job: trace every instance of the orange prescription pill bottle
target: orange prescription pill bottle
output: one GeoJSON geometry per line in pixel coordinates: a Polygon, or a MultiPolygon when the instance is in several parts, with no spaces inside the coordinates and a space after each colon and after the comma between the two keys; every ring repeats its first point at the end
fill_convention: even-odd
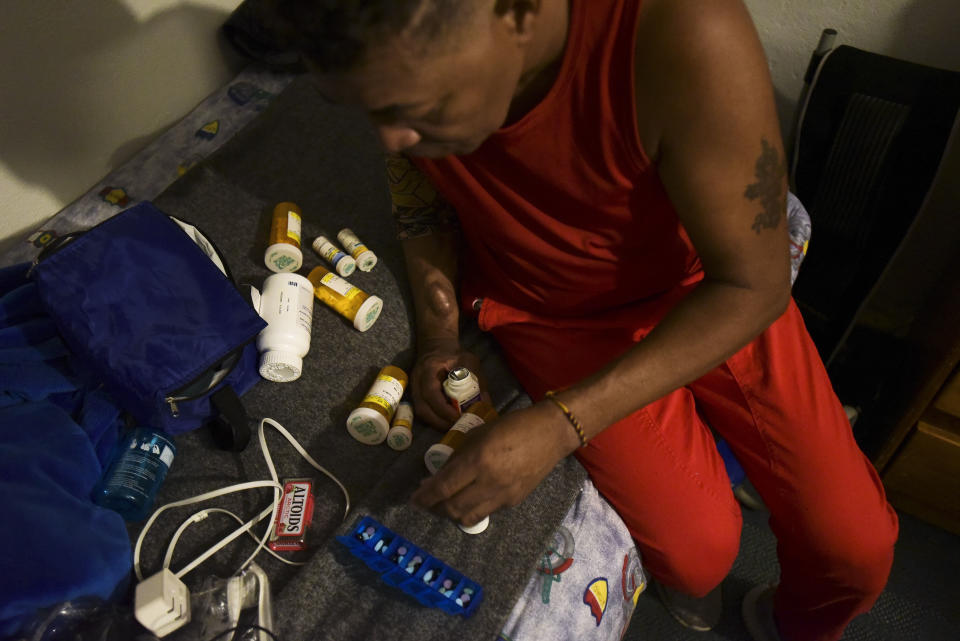
{"type": "Polygon", "coordinates": [[[311,271],[307,278],[314,287],[316,297],[328,306],[353,323],[354,327],[361,332],[368,330],[377,321],[383,306],[383,301],[379,297],[369,295],[336,274],[319,265],[311,271]]]}
{"type": "Polygon", "coordinates": [[[267,268],[276,273],[294,272],[301,267],[303,260],[301,248],[302,210],[295,203],[289,202],[281,202],[275,206],[272,217],[269,242],[264,258],[267,268]]]}
{"type": "Polygon", "coordinates": [[[431,446],[425,454],[424,459],[426,466],[431,474],[436,474],[443,466],[452,454],[461,446],[469,432],[475,428],[494,420],[498,417],[497,411],[490,403],[481,400],[468,407],[464,412],[438,443],[431,446]]]}
{"type": "MultiPolygon", "coordinates": [[[[425,454],[424,461],[431,474],[435,474],[442,468],[453,453],[461,446],[469,432],[475,428],[496,419],[498,415],[494,407],[485,401],[480,400],[468,407],[457,421],[438,443],[431,446],[425,454]]],[[[485,517],[474,526],[457,525],[464,533],[476,535],[483,533],[489,526],[489,517],[485,517]]]]}
{"type": "Polygon", "coordinates": [[[347,420],[347,429],[354,438],[361,442],[372,445],[381,444],[387,437],[391,423],[399,405],[408,381],[407,374],[400,368],[389,365],[382,369],[360,405],[352,411],[347,420]]]}

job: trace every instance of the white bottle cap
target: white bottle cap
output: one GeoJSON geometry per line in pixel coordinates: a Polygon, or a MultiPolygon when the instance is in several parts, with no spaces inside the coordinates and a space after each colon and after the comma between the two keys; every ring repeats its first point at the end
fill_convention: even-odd
{"type": "Polygon", "coordinates": [[[271,350],[262,353],[260,361],[259,374],[265,379],[275,382],[290,382],[298,379],[302,372],[302,358],[295,353],[271,350]]]}
{"type": "Polygon", "coordinates": [[[368,330],[377,320],[382,310],[383,304],[382,299],[376,296],[370,296],[364,302],[358,310],[354,319],[354,327],[361,332],[368,330]]]}
{"type": "Polygon", "coordinates": [[[352,274],[356,268],[356,261],[348,255],[344,255],[336,264],[336,271],[341,276],[346,277],[352,274]]]}
{"type": "Polygon", "coordinates": [[[390,428],[388,421],[384,416],[372,408],[358,407],[349,415],[346,423],[348,431],[356,440],[366,444],[377,445],[383,442],[386,438],[390,428]]]}
{"type": "Polygon", "coordinates": [[[265,253],[264,260],[266,267],[276,273],[284,273],[295,272],[302,266],[303,258],[302,251],[294,245],[287,243],[276,243],[268,247],[265,253]]]}
{"type": "Polygon", "coordinates": [[[474,534],[472,535],[480,534],[488,528],[489,524],[489,517],[485,517],[479,522],[472,526],[467,526],[462,524],[458,524],[458,527],[464,532],[468,534],[474,534]]]}
{"type": "Polygon", "coordinates": [[[387,437],[387,443],[389,447],[395,450],[400,451],[407,449],[412,442],[412,433],[410,429],[403,425],[396,425],[389,430],[387,437]]]}
{"type": "Polygon", "coordinates": [[[441,443],[436,443],[428,449],[424,456],[424,461],[426,466],[432,475],[439,471],[454,452],[453,448],[448,445],[441,443]]]}
{"type": "Polygon", "coordinates": [[[355,257],[357,266],[361,271],[366,272],[371,271],[378,261],[377,256],[371,250],[365,250],[355,257]]]}

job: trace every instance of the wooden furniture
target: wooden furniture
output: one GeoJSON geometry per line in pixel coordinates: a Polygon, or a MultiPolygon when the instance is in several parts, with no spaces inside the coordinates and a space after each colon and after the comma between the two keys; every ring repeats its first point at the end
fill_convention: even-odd
{"type": "Polygon", "coordinates": [[[926,410],[884,472],[883,479],[891,503],[899,509],[945,529],[960,534],[960,372],[958,370],[940,393],[933,404],[926,410]]]}
{"type": "Polygon", "coordinates": [[[954,270],[943,277],[953,285],[939,290],[935,304],[929,306],[909,337],[910,353],[898,378],[900,385],[891,385],[881,404],[872,411],[868,425],[871,431],[884,436],[872,460],[882,474],[890,502],[898,509],[960,535],[960,364],[960,275],[954,270]]]}

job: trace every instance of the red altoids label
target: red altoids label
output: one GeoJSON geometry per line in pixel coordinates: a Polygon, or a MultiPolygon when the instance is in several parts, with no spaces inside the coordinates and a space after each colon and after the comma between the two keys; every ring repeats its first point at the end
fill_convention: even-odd
{"type": "Polygon", "coordinates": [[[268,546],[275,551],[288,550],[302,550],[306,548],[305,539],[305,534],[311,522],[314,504],[312,491],[313,479],[306,478],[285,480],[282,500],[268,546]]]}

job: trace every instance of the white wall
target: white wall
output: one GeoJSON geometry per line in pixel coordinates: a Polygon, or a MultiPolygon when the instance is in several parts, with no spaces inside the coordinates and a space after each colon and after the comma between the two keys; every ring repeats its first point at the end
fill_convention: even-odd
{"type": "Polygon", "coordinates": [[[789,133],[810,55],[818,42],[823,28],[834,28],[839,32],[837,44],[846,44],[870,51],[933,66],[960,71],[960,0],[745,0],[755,22],[768,57],[777,93],[778,107],[785,136],[789,133]]]}
{"type": "MultiPolygon", "coordinates": [[[[217,28],[240,0],[3,0],[0,28],[0,149],[0,248],[51,216],[82,193],[188,111],[238,70],[239,60],[217,36],[217,28]]],[[[789,130],[806,65],[823,27],[838,29],[841,43],[940,67],[960,69],[960,0],[747,0],[771,63],[785,135],[789,130]]]]}
{"type": "Polygon", "coordinates": [[[241,60],[219,36],[217,29],[241,0],[3,0],[0,15],[0,167],[0,240],[1,249],[60,210],[162,132],[241,69],[241,60]]]}

